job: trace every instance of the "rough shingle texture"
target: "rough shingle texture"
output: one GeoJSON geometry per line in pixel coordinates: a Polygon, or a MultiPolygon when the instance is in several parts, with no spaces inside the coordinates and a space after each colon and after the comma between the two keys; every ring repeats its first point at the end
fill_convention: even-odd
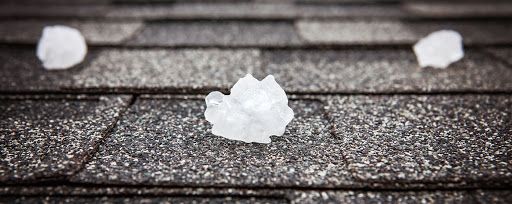
{"type": "Polygon", "coordinates": [[[1,96],[0,101],[0,151],[1,158],[0,169],[0,182],[13,183],[62,177],[73,173],[80,168],[87,157],[106,135],[107,131],[115,122],[121,111],[127,103],[129,98],[125,96],[121,97],[112,96],[90,97],[84,96],[75,98],[70,96],[64,98],[44,96],[32,98],[28,98],[21,96],[1,96]]]}
{"type": "Polygon", "coordinates": [[[488,52],[495,56],[500,60],[508,64],[509,68],[512,68],[512,48],[508,47],[509,48],[505,47],[506,48],[490,48],[486,50],[488,52]]]}
{"type": "Polygon", "coordinates": [[[466,2],[462,4],[454,2],[415,2],[414,1],[405,4],[404,7],[410,12],[422,17],[439,18],[450,18],[461,17],[468,18],[489,17],[493,17],[497,18],[502,17],[508,17],[512,16],[512,4],[509,2],[495,2],[491,4],[487,2],[466,2]]]}
{"type": "Polygon", "coordinates": [[[426,191],[419,191],[415,192],[411,191],[395,192],[391,191],[385,192],[352,191],[303,191],[295,193],[292,203],[416,203],[420,202],[431,203],[474,203],[475,199],[467,192],[461,191],[436,191],[432,192],[426,191]]]}
{"type": "Polygon", "coordinates": [[[84,19],[102,18],[107,19],[113,19],[164,20],[236,19],[287,20],[291,20],[297,18],[338,18],[361,17],[407,17],[406,13],[399,6],[395,5],[351,4],[353,5],[331,4],[297,4],[282,2],[222,2],[214,3],[210,2],[202,3],[178,2],[171,4],[160,4],[156,5],[148,4],[96,5],[84,5],[77,9],[75,5],[0,5],[0,17],[15,17],[19,18],[48,17],[64,17],[84,19]]]}
{"type": "Polygon", "coordinates": [[[69,87],[72,82],[73,77],[81,72],[86,64],[96,57],[96,52],[92,50],[89,50],[88,54],[82,63],[66,70],[52,71],[47,70],[42,66],[42,62],[37,58],[35,48],[0,47],[0,92],[13,93],[40,92],[65,92],[64,88],[69,87]]]}
{"type": "Polygon", "coordinates": [[[420,2],[413,0],[207,0],[0,0],[0,203],[94,203],[98,202],[133,203],[454,203],[512,203],[512,77],[512,12],[512,4],[504,1],[438,2],[420,2]],[[250,72],[259,80],[272,73],[289,95],[289,104],[296,114],[283,136],[272,136],[270,144],[249,144],[212,135],[210,125],[204,118],[205,94],[217,90],[227,93],[236,81],[250,72]],[[44,26],[57,24],[75,27],[85,35],[88,45],[88,54],[82,63],[67,70],[46,71],[36,57],[35,48],[44,26]],[[464,39],[465,57],[445,69],[419,68],[411,46],[419,39],[440,28],[460,31],[464,39]]]}
{"type": "Polygon", "coordinates": [[[345,183],[348,177],[337,139],[329,133],[330,128],[322,111],[322,103],[315,101],[292,101],[290,104],[296,115],[283,137],[270,137],[274,141],[269,145],[232,141],[210,134],[210,126],[203,116],[204,110],[204,100],[150,99],[141,99],[129,110],[105,145],[91,162],[73,180],[83,182],[98,183],[149,184],[162,184],[184,186],[194,185],[201,186],[329,186],[333,184],[345,183]]]}
{"type": "Polygon", "coordinates": [[[226,203],[239,204],[284,204],[289,202],[284,199],[264,198],[246,197],[248,198],[218,197],[193,197],[187,196],[155,197],[133,196],[117,197],[97,196],[99,197],[75,196],[64,197],[58,196],[43,196],[41,197],[10,197],[0,198],[1,201],[12,203],[71,203],[75,204],[100,203],[183,203],[206,204],[222,204],[226,203]]]}
{"type": "Polygon", "coordinates": [[[46,17],[50,17],[54,18],[59,17],[66,18],[92,18],[104,16],[107,11],[108,6],[104,5],[82,5],[78,10],[76,5],[55,4],[33,5],[26,5],[8,4],[6,5],[0,5],[0,17],[7,17],[5,18],[14,17],[21,18],[46,17]]]}
{"type": "Polygon", "coordinates": [[[398,6],[374,5],[356,5],[322,4],[317,5],[311,4],[273,3],[266,2],[262,3],[206,3],[200,4],[180,3],[164,6],[126,6],[113,8],[107,17],[126,18],[159,19],[260,19],[264,20],[269,19],[278,19],[282,20],[300,18],[331,18],[354,17],[405,17],[404,13],[398,6]]]}
{"type": "Polygon", "coordinates": [[[179,22],[157,23],[146,24],[143,30],[137,35],[133,39],[129,44],[142,45],[179,45],[183,46],[187,45],[242,46],[254,45],[263,46],[281,46],[299,44],[299,38],[295,31],[292,23],[284,22],[244,22],[242,23],[233,21],[221,22],[199,22],[179,22]]]}
{"type": "Polygon", "coordinates": [[[72,81],[67,87],[79,89],[120,89],[131,90],[135,89],[158,90],[183,91],[195,89],[228,89],[240,78],[244,76],[248,73],[254,73],[260,77],[260,50],[252,49],[222,50],[218,49],[191,49],[169,50],[164,49],[138,50],[105,49],[100,52],[94,60],[78,73],[71,75],[72,81]]]}
{"type": "Polygon", "coordinates": [[[12,21],[0,21],[0,42],[31,44],[37,43],[42,33],[43,26],[60,25],[66,25],[78,29],[85,38],[88,44],[118,44],[132,35],[143,25],[139,22],[91,21],[68,21],[20,20],[14,20],[12,21]]]}
{"type": "Polygon", "coordinates": [[[468,49],[463,60],[452,65],[446,70],[427,68],[420,68],[413,53],[406,49],[344,49],[340,50],[279,50],[262,52],[263,72],[275,75],[277,81],[282,84],[287,91],[298,92],[317,92],[352,93],[357,92],[368,93],[411,92],[442,92],[465,91],[512,91],[512,69],[493,59],[489,55],[468,49]]]}
{"type": "Polygon", "coordinates": [[[335,125],[335,132],[338,137],[343,138],[341,146],[346,156],[347,167],[358,180],[365,181],[371,186],[431,185],[436,186],[508,186],[512,181],[511,155],[509,150],[512,146],[512,97],[508,95],[467,95],[445,96],[415,96],[364,96],[334,97],[329,100],[329,112],[335,125]]]}
{"type": "Polygon", "coordinates": [[[488,21],[484,22],[480,21],[466,21],[454,22],[447,21],[441,22],[417,21],[419,22],[380,20],[352,20],[348,21],[299,21],[297,24],[298,31],[303,38],[311,44],[412,44],[434,31],[445,29],[457,30],[463,36],[465,44],[488,44],[511,43],[512,39],[509,37],[512,33],[512,24],[507,21],[488,21]]]}

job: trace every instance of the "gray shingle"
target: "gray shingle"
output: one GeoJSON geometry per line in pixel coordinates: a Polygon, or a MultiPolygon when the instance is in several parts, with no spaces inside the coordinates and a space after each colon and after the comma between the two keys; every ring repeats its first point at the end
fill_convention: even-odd
{"type": "Polygon", "coordinates": [[[359,49],[337,50],[269,50],[261,52],[255,49],[179,49],[175,50],[157,49],[122,49],[110,48],[90,50],[85,62],[68,70],[56,71],[46,71],[36,57],[33,49],[0,47],[0,92],[26,91],[47,91],[56,92],[80,90],[85,91],[132,91],[205,92],[218,89],[227,90],[241,77],[250,72],[261,80],[267,74],[273,74],[286,91],[296,92],[335,93],[351,93],[458,92],[468,91],[475,92],[504,92],[512,90],[512,70],[502,63],[485,54],[470,49],[466,51],[466,57],[461,61],[444,70],[419,68],[412,52],[399,49],[387,49],[381,48],[377,50],[359,49]]]}
{"type": "Polygon", "coordinates": [[[103,138],[107,131],[114,123],[121,111],[128,102],[129,97],[124,96],[25,96],[0,96],[0,153],[1,157],[0,170],[0,183],[15,183],[63,177],[69,175],[78,170],[89,155],[103,138]]]}
{"type": "Polygon", "coordinates": [[[466,18],[485,17],[508,17],[512,16],[512,3],[508,2],[487,2],[483,1],[479,2],[471,2],[471,1],[462,3],[460,2],[413,2],[407,2],[404,6],[405,9],[410,12],[411,15],[423,17],[434,18],[458,18],[462,17],[466,18]]]}
{"type": "Polygon", "coordinates": [[[338,139],[332,137],[328,123],[323,114],[323,104],[317,101],[301,100],[289,102],[296,115],[283,137],[272,137],[273,142],[268,145],[228,140],[210,133],[210,126],[203,116],[205,103],[202,95],[198,100],[186,99],[156,99],[144,98],[137,100],[121,121],[112,135],[91,162],[83,170],[71,179],[75,182],[114,184],[150,184],[184,186],[242,186],[246,187],[257,186],[320,186],[325,187],[350,184],[338,139]]]}
{"type": "Polygon", "coordinates": [[[0,17],[16,17],[20,18],[47,17],[97,18],[136,19],[204,19],[282,19],[280,20],[299,18],[334,18],[357,17],[405,17],[407,16],[398,5],[349,4],[347,5],[341,4],[295,4],[283,2],[245,2],[198,3],[183,2],[171,4],[135,4],[113,5],[83,5],[79,6],[73,5],[0,5],[0,17]]]}
{"type": "Polygon", "coordinates": [[[1,5],[0,3],[0,17],[32,18],[37,17],[57,17],[90,18],[95,18],[105,16],[108,7],[105,5],[79,5],[81,6],[73,5],[45,4],[43,5],[21,5],[17,4],[1,5]]]}
{"type": "Polygon", "coordinates": [[[307,204],[312,203],[416,203],[420,201],[427,203],[463,203],[467,204],[478,203],[510,203],[511,190],[445,190],[411,191],[404,190],[398,191],[389,190],[383,191],[374,190],[370,191],[356,190],[300,190],[265,188],[252,189],[236,188],[180,188],[158,187],[92,187],[68,187],[70,186],[50,187],[12,187],[0,188],[0,195],[10,195],[1,197],[6,202],[12,202],[16,199],[23,201],[32,200],[36,201],[43,200],[58,200],[57,196],[50,195],[57,195],[62,200],[67,200],[76,202],[81,201],[88,201],[89,203],[95,201],[120,201],[128,202],[133,200],[139,203],[143,201],[173,201],[172,203],[190,202],[194,201],[225,202],[234,201],[255,203],[253,202],[280,203],[303,203],[307,204]]]}
{"type": "Polygon", "coordinates": [[[479,190],[474,194],[477,199],[479,203],[488,203],[505,204],[512,203],[512,191],[508,190],[497,190],[491,191],[479,190]]]}
{"type": "Polygon", "coordinates": [[[37,59],[35,48],[18,48],[0,47],[0,92],[30,92],[34,91],[47,92],[63,92],[61,86],[71,83],[72,76],[80,72],[83,68],[84,64],[91,60],[95,57],[94,51],[89,51],[89,52],[83,63],[67,70],[51,71],[44,69],[41,62],[37,59]]]}
{"type": "Polygon", "coordinates": [[[503,61],[508,64],[509,68],[512,68],[512,48],[510,47],[504,47],[500,48],[490,48],[485,50],[503,61]]]}
{"type": "Polygon", "coordinates": [[[171,5],[160,5],[124,6],[111,8],[107,17],[124,18],[161,19],[283,19],[306,18],[326,18],[349,17],[404,17],[405,15],[398,6],[374,5],[353,5],[331,4],[301,4],[279,3],[266,3],[203,3],[199,4],[189,3],[179,3],[171,5]]]}
{"type": "Polygon", "coordinates": [[[99,203],[183,203],[206,204],[212,203],[217,204],[230,203],[235,204],[261,204],[265,203],[267,204],[288,203],[287,199],[269,198],[245,197],[222,197],[218,196],[204,197],[178,196],[155,197],[141,196],[113,196],[115,197],[101,196],[92,197],[86,196],[49,196],[27,197],[21,196],[23,197],[4,197],[0,198],[0,202],[11,203],[69,203],[76,204],[99,203]]]}
{"type": "Polygon", "coordinates": [[[402,191],[400,192],[394,191],[319,191],[296,191],[294,197],[291,203],[304,203],[308,204],[319,203],[458,203],[471,204],[476,203],[473,197],[468,192],[462,191],[402,191]]]}
{"type": "Polygon", "coordinates": [[[132,35],[143,25],[139,22],[120,22],[98,21],[55,21],[33,20],[10,20],[8,21],[0,21],[0,42],[19,43],[32,44],[37,43],[42,33],[44,26],[57,25],[66,25],[80,30],[86,39],[88,44],[98,44],[102,45],[107,44],[119,44],[132,35]]]}
{"type": "Polygon", "coordinates": [[[512,70],[483,53],[470,49],[466,51],[466,55],[462,61],[456,63],[445,69],[420,68],[417,63],[414,54],[411,50],[381,48],[381,49],[307,50],[279,50],[263,51],[262,60],[264,72],[275,76],[277,81],[288,91],[297,92],[321,92],[350,93],[361,92],[366,93],[427,92],[472,91],[512,91],[512,70]]]}
{"type": "Polygon", "coordinates": [[[224,21],[220,22],[196,21],[194,22],[173,22],[151,23],[147,24],[142,31],[134,37],[130,44],[143,45],[191,46],[189,45],[202,46],[282,46],[298,44],[299,38],[292,23],[284,22],[246,22],[224,21]]]}
{"type": "Polygon", "coordinates": [[[162,200],[161,195],[167,195],[168,199],[178,201],[181,195],[196,200],[196,198],[209,198],[214,197],[224,201],[225,198],[231,197],[243,201],[254,198],[258,201],[264,200],[269,202],[286,200],[292,203],[303,203],[307,204],[312,203],[415,203],[419,201],[430,203],[501,203],[508,204],[511,200],[510,196],[512,191],[508,190],[427,190],[423,191],[413,190],[384,190],[386,191],[372,190],[368,191],[362,190],[303,190],[267,188],[198,188],[182,187],[178,188],[160,187],[105,187],[55,186],[8,186],[10,187],[0,188],[0,194],[9,201],[14,199],[14,197],[6,197],[3,195],[16,196],[16,198],[25,196],[30,197],[45,195],[60,195],[62,198],[69,194],[73,198],[100,196],[106,197],[105,199],[134,195],[129,197],[137,199],[141,196],[149,199],[162,200]]]}
{"type": "Polygon", "coordinates": [[[9,4],[36,5],[45,5],[49,4],[58,5],[81,5],[79,6],[90,4],[107,4],[112,2],[112,0],[75,0],[71,1],[67,0],[3,0],[0,4],[9,4]]]}
{"type": "Polygon", "coordinates": [[[434,187],[460,187],[465,186],[492,187],[509,186],[512,182],[512,169],[510,149],[512,148],[512,95],[431,95],[425,96],[405,95],[403,96],[364,96],[332,97],[329,101],[329,112],[335,124],[336,137],[344,138],[340,147],[344,152],[348,166],[354,177],[370,186],[379,187],[427,186],[434,187]]]}
{"type": "Polygon", "coordinates": [[[107,17],[124,18],[162,19],[198,19],[196,18],[209,19],[253,18],[272,19],[288,19],[297,16],[296,9],[293,4],[277,4],[233,3],[178,3],[170,5],[152,5],[132,6],[130,5],[113,8],[107,17]]]}
{"type": "Polygon", "coordinates": [[[94,59],[83,69],[71,76],[72,80],[71,84],[67,85],[67,88],[82,89],[86,88],[95,89],[125,89],[132,90],[136,89],[155,90],[167,90],[183,92],[189,90],[222,89],[228,90],[239,78],[244,76],[248,73],[255,73],[257,77],[260,72],[260,51],[253,49],[225,50],[215,49],[186,49],[174,50],[154,49],[144,50],[104,49],[99,52],[98,56],[94,59]]]}
{"type": "Polygon", "coordinates": [[[415,22],[411,21],[357,20],[349,20],[343,21],[299,21],[297,24],[299,34],[310,44],[337,44],[341,45],[352,44],[363,44],[367,45],[378,44],[412,44],[421,38],[432,32],[443,29],[449,29],[458,31],[463,36],[465,44],[488,44],[511,43],[512,27],[512,23],[507,21],[455,21],[451,22],[447,21],[419,21],[415,22]]]}

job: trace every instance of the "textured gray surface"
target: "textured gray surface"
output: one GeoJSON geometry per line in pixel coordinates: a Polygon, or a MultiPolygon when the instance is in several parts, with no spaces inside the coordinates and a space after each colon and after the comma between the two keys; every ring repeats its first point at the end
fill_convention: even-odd
{"type": "Polygon", "coordinates": [[[434,92],[457,91],[512,91],[512,69],[493,59],[489,55],[469,49],[466,50],[466,55],[463,60],[452,65],[446,69],[420,68],[417,63],[414,54],[410,49],[342,49],[340,50],[275,50],[262,52],[262,61],[264,73],[273,74],[278,82],[288,91],[299,92],[341,92],[345,93],[364,92],[374,93],[405,92],[434,92]]]}
{"type": "Polygon", "coordinates": [[[0,47],[0,92],[16,93],[33,92],[64,92],[63,87],[70,86],[72,83],[73,76],[80,74],[85,66],[96,57],[96,52],[92,50],[89,50],[88,54],[82,63],[66,70],[49,71],[44,68],[41,62],[37,59],[36,54],[35,47],[25,48],[0,47]]]}
{"type": "Polygon", "coordinates": [[[281,203],[285,202],[294,203],[399,203],[500,203],[509,204],[512,200],[512,191],[508,190],[431,190],[408,191],[406,190],[399,191],[387,190],[388,191],[340,190],[307,190],[273,189],[264,188],[258,189],[236,188],[179,188],[157,187],[140,187],[136,188],[132,187],[80,187],[58,186],[45,187],[37,186],[31,186],[29,187],[8,187],[0,188],[0,195],[9,195],[9,197],[4,196],[4,200],[11,202],[17,198],[25,199],[29,198],[36,199],[42,199],[41,194],[50,195],[47,200],[51,199],[56,200],[52,195],[66,195],[59,198],[66,198],[73,201],[86,198],[91,199],[105,200],[124,199],[125,203],[133,200],[137,201],[153,199],[157,201],[166,200],[178,201],[186,195],[190,202],[194,201],[207,200],[211,202],[220,200],[226,202],[227,198],[231,198],[235,200],[255,202],[256,201],[269,201],[281,203]]]}
{"type": "Polygon", "coordinates": [[[508,17],[512,16],[512,3],[504,1],[500,2],[500,1],[492,3],[481,1],[482,2],[469,1],[462,4],[459,2],[451,2],[447,1],[441,2],[429,2],[414,1],[406,3],[404,6],[406,10],[415,15],[423,17],[436,18],[451,18],[460,17],[467,18],[490,17],[508,17]]]}
{"type": "Polygon", "coordinates": [[[354,93],[453,92],[467,91],[480,92],[500,92],[512,90],[512,69],[506,64],[508,49],[493,49],[503,60],[495,60],[491,54],[477,51],[473,49],[467,49],[465,58],[446,69],[419,68],[413,53],[404,49],[384,49],[374,50],[357,48],[332,50],[273,50],[243,49],[181,49],[177,50],[159,49],[119,49],[111,48],[91,50],[84,63],[68,70],[60,71],[48,71],[43,68],[31,49],[0,48],[0,68],[1,91],[7,92],[20,91],[70,91],[74,90],[97,91],[132,91],[205,92],[209,90],[227,90],[241,77],[250,72],[260,80],[268,74],[273,74],[278,82],[289,92],[354,93]]]}
{"type": "Polygon", "coordinates": [[[310,44],[385,44],[412,44],[421,38],[432,32],[439,30],[446,29],[457,30],[463,37],[464,44],[488,44],[511,43],[512,25],[510,21],[417,21],[379,20],[314,21],[305,20],[297,22],[298,33],[310,44]]]}
{"type": "Polygon", "coordinates": [[[507,190],[495,191],[489,191],[479,190],[475,193],[475,197],[476,197],[478,202],[481,203],[492,203],[505,204],[512,203],[512,191],[507,190]]]}
{"type": "Polygon", "coordinates": [[[377,191],[374,192],[370,191],[299,191],[294,193],[294,199],[292,199],[292,203],[306,203],[310,204],[317,203],[460,203],[471,204],[476,203],[476,199],[468,192],[462,191],[406,191],[401,192],[391,191],[385,191],[381,192],[377,191]]]}
{"type": "Polygon", "coordinates": [[[182,49],[178,50],[156,49],[145,50],[141,49],[128,50],[122,49],[105,49],[98,53],[98,57],[90,61],[90,63],[77,73],[71,76],[72,80],[71,84],[67,85],[70,88],[83,89],[81,88],[102,89],[129,89],[176,90],[180,91],[196,89],[203,89],[222,88],[227,90],[240,78],[244,76],[248,73],[254,73],[257,77],[260,72],[260,50],[252,49],[222,50],[218,49],[182,49]]]}
{"type": "Polygon", "coordinates": [[[5,96],[0,96],[0,155],[1,159],[0,168],[0,183],[14,183],[57,178],[71,174],[78,170],[86,159],[105,136],[108,129],[115,124],[117,118],[129,100],[129,96],[43,96],[39,97],[33,96],[5,96]]]}
{"type": "Polygon", "coordinates": [[[282,19],[280,20],[299,18],[336,18],[359,17],[407,17],[406,13],[397,5],[347,4],[297,4],[282,2],[241,2],[201,3],[179,2],[172,4],[161,4],[157,5],[145,4],[101,5],[82,5],[78,7],[73,5],[0,5],[0,17],[16,17],[20,18],[41,17],[59,17],[82,18],[135,19],[153,20],[200,19],[282,19]]]}
{"type": "Polygon", "coordinates": [[[512,47],[503,47],[501,48],[489,48],[485,50],[489,53],[490,53],[495,56],[499,59],[503,61],[504,63],[508,64],[511,69],[512,67],[512,47]]]}
{"type": "Polygon", "coordinates": [[[6,197],[0,198],[0,202],[13,203],[70,203],[74,204],[89,203],[185,203],[203,204],[218,203],[231,203],[235,204],[242,203],[253,204],[251,203],[260,204],[277,204],[288,203],[287,199],[261,198],[249,197],[245,198],[233,197],[222,197],[218,196],[212,197],[169,196],[165,197],[129,196],[119,197],[120,196],[111,197],[103,196],[91,197],[69,196],[43,196],[39,197],[6,197]]]}
{"type": "Polygon", "coordinates": [[[37,43],[42,33],[42,31],[45,26],[58,25],[66,25],[78,29],[85,38],[88,44],[100,44],[105,45],[114,44],[118,44],[133,35],[138,29],[142,27],[142,23],[134,21],[134,22],[99,21],[68,21],[62,20],[58,21],[54,20],[9,20],[5,21],[0,21],[0,42],[32,44],[37,43]]]}
{"type": "Polygon", "coordinates": [[[1,5],[0,3],[0,17],[10,18],[14,17],[21,18],[48,17],[56,18],[57,17],[62,17],[64,18],[68,17],[79,18],[95,18],[103,16],[107,13],[107,5],[79,5],[81,6],[73,5],[52,4],[40,5],[25,5],[9,4],[1,5]]]}
{"type": "Polygon", "coordinates": [[[204,99],[199,100],[185,99],[143,99],[137,100],[120,122],[110,138],[91,162],[87,164],[83,171],[71,179],[76,182],[111,184],[156,184],[180,186],[319,186],[327,187],[336,184],[349,184],[347,170],[341,152],[339,141],[331,135],[329,125],[322,111],[323,105],[317,101],[293,101],[289,103],[295,111],[295,117],[282,137],[270,137],[274,141],[269,145],[228,140],[210,133],[210,126],[204,118],[204,99]]]}
{"type": "Polygon", "coordinates": [[[163,6],[145,5],[147,6],[130,6],[116,7],[107,15],[108,17],[125,18],[160,19],[256,19],[283,19],[306,18],[332,18],[355,17],[402,17],[406,16],[399,6],[393,5],[360,5],[356,4],[352,5],[332,4],[318,4],[320,5],[309,4],[275,3],[264,2],[262,3],[205,3],[201,4],[179,3],[171,5],[163,6]]]}
{"type": "Polygon", "coordinates": [[[340,145],[344,152],[348,168],[358,180],[366,182],[368,186],[386,186],[429,185],[442,187],[457,186],[510,186],[512,179],[512,156],[510,150],[512,146],[512,95],[465,95],[443,96],[408,96],[364,96],[334,97],[329,100],[329,114],[335,124],[336,135],[343,139],[340,145]]]}
{"type": "Polygon", "coordinates": [[[267,45],[278,46],[294,45],[299,43],[299,39],[292,22],[247,22],[225,21],[216,22],[214,21],[196,21],[194,22],[175,22],[147,23],[141,32],[137,34],[128,44],[141,45],[182,45],[223,46],[243,46],[256,45],[263,46],[267,45]]]}
{"type": "Polygon", "coordinates": [[[36,56],[35,49],[22,49],[0,48],[0,91],[9,92],[7,91],[49,90],[57,90],[59,80],[64,78],[62,76],[63,72],[49,72],[44,69],[36,56]]]}
{"type": "Polygon", "coordinates": [[[505,1],[437,2],[419,2],[415,0],[247,0],[243,1],[223,0],[5,0],[0,2],[0,48],[0,202],[158,202],[189,203],[197,202],[342,203],[511,203],[512,171],[512,117],[511,4],[505,1]],[[261,80],[266,74],[274,74],[290,96],[296,115],[283,137],[274,137],[271,144],[249,144],[228,140],[210,133],[211,126],[204,120],[205,96],[189,95],[216,90],[225,91],[249,71],[261,80]],[[68,70],[46,72],[35,57],[35,46],[44,25],[65,24],[80,29],[88,40],[88,54],[83,63],[68,70]],[[462,32],[466,45],[465,58],[446,69],[419,68],[410,46],[421,37],[444,27],[462,32]],[[132,95],[109,95],[105,93],[132,95]]]}

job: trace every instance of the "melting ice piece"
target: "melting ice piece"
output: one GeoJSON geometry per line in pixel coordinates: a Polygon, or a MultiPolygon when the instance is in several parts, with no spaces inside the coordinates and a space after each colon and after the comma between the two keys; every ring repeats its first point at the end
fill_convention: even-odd
{"type": "Polygon", "coordinates": [[[294,112],[288,105],[288,99],[284,91],[277,83],[272,75],[269,75],[260,82],[250,74],[247,75],[240,79],[231,89],[231,95],[225,95],[217,91],[211,92],[206,98],[207,108],[205,112],[205,117],[209,122],[213,124],[212,131],[213,134],[234,140],[240,140],[246,142],[271,143],[270,135],[280,136],[284,134],[286,126],[294,118],[294,112]]]}
{"type": "Polygon", "coordinates": [[[47,69],[52,70],[66,69],[82,62],[87,52],[87,48],[85,40],[81,33],[76,29],[65,26],[58,25],[54,26],[48,26],[43,29],[42,36],[37,45],[37,57],[43,62],[43,66],[47,69]]]}
{"type": "Polygon", "coordinates": [[[415,44],[413,48],[420,66],[425,67],[430,66],[436,68],[447,68],[450,64],[459,60],[464,56],[462,41],[462,36],[458,32],[450,30],[440,30],[432,33],[415,44]]]}

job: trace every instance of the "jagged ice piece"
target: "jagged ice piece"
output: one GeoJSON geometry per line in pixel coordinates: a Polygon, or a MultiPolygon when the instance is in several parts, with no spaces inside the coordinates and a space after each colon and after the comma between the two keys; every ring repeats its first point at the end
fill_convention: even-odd
{"type": "Polygon", "coordinates": [[[205,112],[205,119],[213,124],[212,131],[213,134],[234,140],[238,140],[246,142],[271,143],[270,135],[280,136],[284,134],[286,126],[294,118],[294,112],[288,105],[288,99],[285,92],[277,83],[272,75],[269,75],[260,82],[250,74],[247,75],[240,79],[231,89],[231,95],[225,95],[217,91],[211,92],[206,98],[207,108],[205,112]]]}
{"type": "Polygon", "coordinates": [[[43,29],[42,37],[40,39],[37,46],[37,56],[42,61],[45,68],[49,70],[53,70],[66,69],[82,62],[87,52],[87,48],[85,40],[81,33],[76,29],[66,26],[56,25],[54,26],[48,26],[43,29]]]}
{"type": "Polygon", "coordinates": [[[463,48],[462,37],[458,32],[450,30],[440,30],[442,31],[437,31],[430,34],[416,43],[413,48],[417,58],[418,62],[421,67],[425,67],[429,66],[435,68],[447,68],[450,64],[459,60],[464,56],[463,48]]]}

